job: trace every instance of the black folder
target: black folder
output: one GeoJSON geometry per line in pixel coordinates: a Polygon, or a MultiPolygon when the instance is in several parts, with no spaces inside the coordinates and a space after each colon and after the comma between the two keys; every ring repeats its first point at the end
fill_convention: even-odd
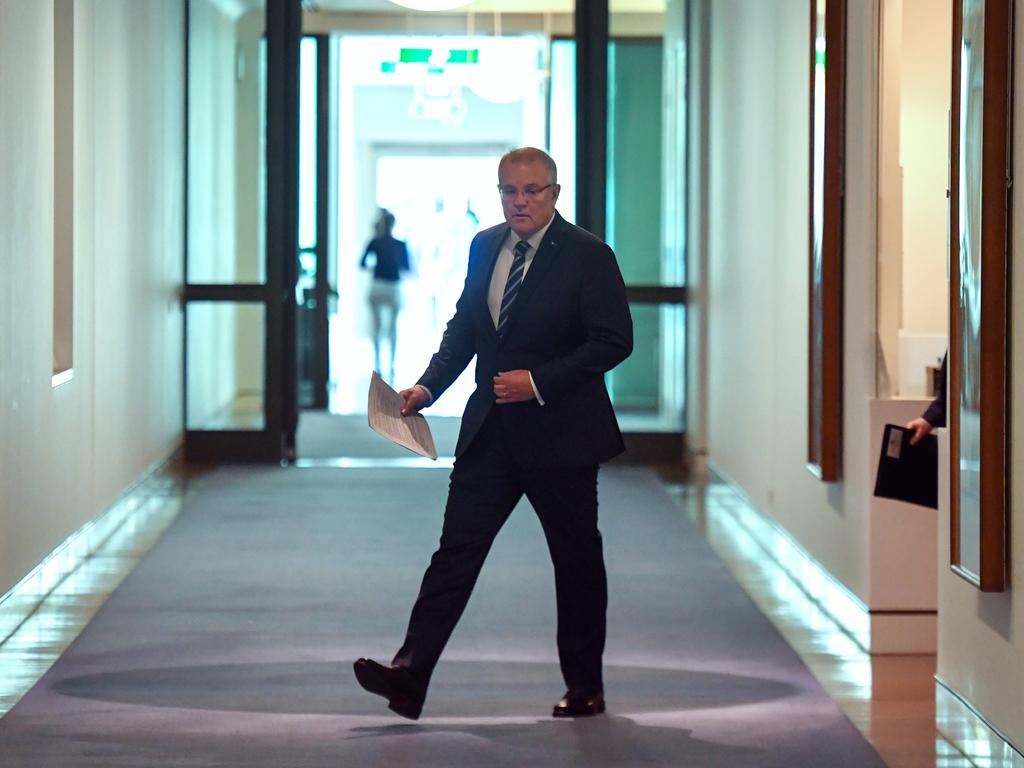
{"type": "Polygon", "coordinates": [[[875,496],[889,498],[936,509],[938,505],[938,454],[936,437],[930,434],[925,436],[915,445],[909,444],[914,431],[894,424],[886,424],[883,436],[874,491],[875,496]]]}

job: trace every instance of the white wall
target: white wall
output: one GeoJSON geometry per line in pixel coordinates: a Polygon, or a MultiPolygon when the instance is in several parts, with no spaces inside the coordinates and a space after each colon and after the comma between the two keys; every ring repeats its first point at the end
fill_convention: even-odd
{"type": "Polygon", "coordinates": [[[902,280],[901,322],[899,338],[897,395],[903,397],[924,397],[929,393],[927,367],[937,367],[947,346],[948,306],[948,202],[946,194],[948,184],[949,126],[952,10],[950,0],[903,0],[900,136],[900,161],[903,173],[902,280]]]}
{"type": "Polygon", "coordinates": [[[882,0],[881,7],[879,143],[877,294],[878,379],[876,389],[878,398],[891,398],[899,393],[899,335],[903,320],[903,172],[900,161],[901,94],[902,82],[903,0],[882,0]]]}
{"type": "Polygon", "coordinates": [[[949,0],[903,0],[900,159],[903,170],[903,281],[902,330],[915,334],[945,334],[947,326],[947,238],[948,130],[949,126],[951,9],[949,0]]]}
{"type": "MultiPolygon", "coordinates": [[[[938,675],[963,696],[1020,749],[1024,747],[1024,596],[1020,591],[1024,552],[1024,451],[1011,449],[1009,473],[1011,484],[1008,513],[1011,565],[1009,588],[1004,593],[983,594],[949,571],[949,536],[940,536],[939,575],[939,634],[938,675]]],[[[1012,213],[1012,296],[1024,296],[1024,201],[1015,195],[1012,213]]],[[[1024,446],[1024,409],[1016,405],[1024,400],[1024,378],[1015,375],[1012,380],[1010,443],[1024,446]]],[[[1010,371],[1024,371],[1024,313],[1014,312],[1011,317],[1010,371]]],[[[1014,98],[1014,142],[1019,148],[1024,138],[1024,90],[1018,86],[1014,98]]],[[[1024,171],[1024,158],[1019,151],[1014,153],[1014,176],[1020,179],[1024,171]]],[[[1024,19],[1019,13],[1016,18],[1016,40],[1024,40],[1024,19]]],[[[1024,82],[1024,62],[1018,57],[1014,77],[1017,83],[1024,82]]],[[[947,514],[940,522],[940,532],[950,530],[947,514]]]]}
{"type": "MultiPolygon", "coordinates": [[[[707,220],[709,344],[706,377],[708,404],[708,458],[788,531],[837,578],[872,607],[887,607],[874,578],[879,552],[871,550],[869,533],[878,542],[887,535],[882,519],[871,522],[868,511],[871,467],[876,454],[867,407],[874,383],[875,180],[877,3],[849,3],[846,156],[843,482],[826,487],[805,472],[806,396],[806,179],[807,165],[806,4],[797,0],[714,0],[711,4],[708,214],[707,220]]],[[[1024,601],[1012,588],[1002,594],[982,594],[949,571],[948,518],[938,520],[938,674],[1020,748],[1024,739],[1024,601]]],[[[1011,451],[1010,550],[1018,556],[1024,551],[1024,451],[1011,451]]],[[[1012,296],[1024,296],[1024,203],[1015,201],[1012,296]]],[[[1024,370],[1024,314],[1013,313],[1011,370],[1024,370]]],[[[1024,440],[1024,409],[1011,406],[1011,442],[1024,440]]],[[[1016,143],[1024,137],[1024,89],[1017,89],[1015,104],[1016,143]]],[[[1016,376],[1010,404],[1024,401],[1024,383],[1016,376]]],[[[1015,175],[1024,174],[1024,157],[1016,152],[1015,175]]],[[[1017,17],[1017,40],[1024,32],[1024,19],[1017,17]]]]}
{"type": "Polygon", "coordinates": [[[181,315],[176,294],[181,281],[183,209],[183,5],[180,0],[140,3],[130,0],[103,0],[75,4],[74,287],[74,377],[70,382],[51,389],[53,294],[53,2],[0,1],[0,179],[0,309],[0,594],[4,593],[74,531],[103,510],[150,466],[168,456],[180,440],[181,378],[181,315]]]}
{"type": "Polygon", "coordinates": [[[849,4],[848,17],[846,204],[844,256],[845,264],[843,481],[824,485],[805,469],[807,454],[808,86],[808,20],[806,3],[799,0],[715,0],[711,5],[708,225],[708,455],[713,465],[738,484],[761,510],[775,519],[852,592],[867,602],[869,594],[867,489],[871,455],[867,405],[874,391],[875,136],[877,22],[873,3],[849,4]]]}
{"type": "Polygon", "coordinates": [[[952,13],[949,0],[882,0],[882,94],[879,202],[878,287],[878,336],[883,364],[879,369],[878,397],[926,397],[926,366],[936,366],[946,346],[947,310],[947,223],[948,143],[951,21],[952,13]]]}

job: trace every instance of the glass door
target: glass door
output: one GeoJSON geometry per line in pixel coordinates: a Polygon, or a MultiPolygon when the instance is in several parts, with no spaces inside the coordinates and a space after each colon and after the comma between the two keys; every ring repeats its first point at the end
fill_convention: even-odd
{"type": "MultiPolygon", "coordinates": [[[[613,403],[630,449],[635,455],[664,457],[666,461],[677,460],[683,451],[685,396],[686,275],[685,270],[686,27],[685,3],[669,3],[661,14],[632,14],[630,3],[617,3],[609,21],[606,53],[607,91],[586,95],[592,100],[607,98],[583,135],[589,137],[604,129],[606,136],[606,162],[589,168],[588,177],[603,180],[603,200],[591,201],[590,222],[578,221],[601,235],[613,247],[626,283],[634,324],[634,351],[607,379],[613,403]]],[[[576,39],[554,39],[551,48],[550,144],[566,156],[578,155],[580,95],[577,91],[579,58],[576,39]]],[[[594,188],[576,189],[580,167],[559,171],[563,190],[558,209],[571,220],[577,217],[573,201],[594,188]]]]}
{"type": "Polygon", "coordinates": [[[337,291],[330,279],[329,249],[330,223],[328,212],[330,195],[329,167],[331,124],[329,91],[330,75],[330,38],[324,34],[303,36],[300,49],[298,219],[299,256],[296,292],[296,317],[298,404],[300,409],[327,409],[329,357],[328,332],[329,304],[336,303],[337,291]]]}
{"type": "Polygon", "coordinates": [[[196,461],[276,461],[292,457],[297,409],[295,361],[295,289],[297,273],[298,63],[301,11],[298,0],[271,0],[234,6],[211,0],[188,1],[187,213],[186,282],[183,294],[185,317],[185,458],[196,461]]]}

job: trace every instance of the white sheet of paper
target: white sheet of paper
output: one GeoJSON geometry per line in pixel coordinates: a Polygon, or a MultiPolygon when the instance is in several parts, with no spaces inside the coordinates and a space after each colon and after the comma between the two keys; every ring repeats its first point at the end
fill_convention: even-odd
{"type": "Polygon", "coordinates": [[[368,396],[368,420],[370,428],[395,443],[423,456],[436,460],[438,456],[429,427],[425,418],[419,414],[403,417],[400,412],[404,404],[403,398],[380,377],[376,372],[372,372],[368,396]]]}

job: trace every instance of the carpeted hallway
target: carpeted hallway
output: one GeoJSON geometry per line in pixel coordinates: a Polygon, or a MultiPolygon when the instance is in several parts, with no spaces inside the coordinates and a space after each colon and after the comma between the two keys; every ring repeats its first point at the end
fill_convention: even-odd
{"type": "Polygon", "coordinates": [[[608,715],[574,722],[551,720],[550,708],[563,692],[555,652],[553,576],[539,522],[524,502],[496,541],[474,596],[436,673],[421,721],[412,723],[390,713],[381,699],[362,692],[353,679],[350,662],[363,654],[387,660],[400,642],[420,578],[438,537],[448,472],[443,469],[221,468],[197,480],[177,521],[41,682],[0,723],[0,766],[90,766],[632,766],[871,767],[882,762],[735,582],[648,469],[606,467],[601,476],[602,525],[610,582],[609,638],[606,656],[608,715]]]}

